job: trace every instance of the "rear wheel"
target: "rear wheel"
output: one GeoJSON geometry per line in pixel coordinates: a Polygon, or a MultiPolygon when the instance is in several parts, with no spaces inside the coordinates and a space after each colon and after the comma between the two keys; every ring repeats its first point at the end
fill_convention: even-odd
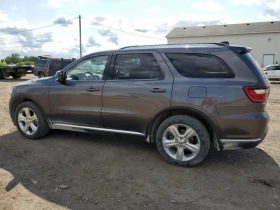
{"type": "Polygon", "coordinates": [[[38,77],[41,78],[45,77],[44,73],[43,72],[39,72],[38,77]]]}
{"type": "Polygon", "coordinates": [[[28,101],[29,102],[24,102],[19,105],[16,109],[15,114],[15,118],[14,120],[20,133],[25,137],[29,139],[33,139],[33,140],[41,138],[48,134],[50,130],[48,123],[43,113],[37,105],[32,102],[28,101]]]}
{"type": "Polygon", "coordinates": [[[0,70],[0,79],[4,79],[3,73],[1,69],[0,70]]]}
{"type": "Polygon", "coordinates": [[[14,78],[12,79],[17,79],[21,78],[21,74],[12,73],[11,76],[14,78]]]}
{"type": "Polygon", "coordinates": [[[173,116],[167,119],[161,123],[157,131],[156,137],[156,141],[157,147],[161,155],[170,163],[174,165],[183,167],[196,165],[200,163],[205,159],[208,154],[210,146],[210,139],[209,134],[207,130],[203,124],[198,120],[192,117],[185,115],[176,115],[178,116],[173,116]]]}

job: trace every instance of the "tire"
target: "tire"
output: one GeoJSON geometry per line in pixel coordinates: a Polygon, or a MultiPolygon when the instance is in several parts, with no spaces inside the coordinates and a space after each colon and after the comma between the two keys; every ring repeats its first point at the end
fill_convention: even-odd
{"type": "Polygon", "coordinates": [[[48,123],[44,114],[38,106],[32,102],[28,101],[29,102],[24,102],[18,105],[16,109],[14,117],[14,121],[16,124],[18,130],[24,137],[28,139],[35,140],[39,139],[45,136],[49,133],[50,129],[48,123]],[[26,116],[26,115],[28,109],[30,113],[30,117],[29,120],[26,116]],[[25,121],[21,121],[19,120],[19,116],[22,116],[25,121]],[[26,132],[22,129],[26,126],[27,130],[26,132]],[[38,129],[32,129],[36,127],[38,129]],[[24,122],[26,121],[30,121],[28,122],[24,122]],[[33,127],[32,125],[33,122],[33,127]],[[25,112],[25,116],[24,115],[25,112]]]}
{"type": "Polygon", "coordinates": [[[20,79],[22,76],[19,74],[12,73],[11,75],[13,78],[14,79],[20,79]]]}
{"type": "Polygon", "coordinates": [[[38,78],[42,78],[46,76],[44,74],[43,72],[39,72],[38,77],[38,78]]]}
{"type": "Polygon", "coordinates": [[[4,79],[3,73],[1,69],[0,70],[0,79],[4,79]]]}
{"type": "Polygon", "coordinates": [[[210,137],[208,132],[205,126],[197,119],[187,115],[176,115],[168,118],[160,124],[156,134],[156,143],[158,150],[165,160],[171,164],[177,166],[183,167],[194,166],[200,164],[207,156],[209,152],[210,146],[210,137]],[[188,137],[183,138],[183,133],[188,137]],[[178,138],[175,137],[177,134],[178,138]],[[165,140],[162,138],[165,137],[165,140]]]}

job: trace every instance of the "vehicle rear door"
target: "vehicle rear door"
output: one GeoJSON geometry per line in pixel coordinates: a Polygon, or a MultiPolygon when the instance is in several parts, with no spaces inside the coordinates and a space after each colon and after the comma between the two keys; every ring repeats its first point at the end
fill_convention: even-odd
{"type": "Polygon", "coordinates": [[[52,76],[58,71],[62,69],[63,69],[63,64],[62,60],[51,60],[50,65],[48,71],[48,76],[52,76]]]}
{"type": "Polygon", "coordinates": [[[161,56],[158,52],[144,51],[132,53],[123,51],[114,54],[110,68],[110,75],[107,79],[103,89],[103,107],[101,113],[105,129],[115,129],[125,131],[137,132],[141,134],[145,134],[149,124],[152,120],[160,111],[170,107],[173,81],[173,76],[168,67],[161,56]]]}

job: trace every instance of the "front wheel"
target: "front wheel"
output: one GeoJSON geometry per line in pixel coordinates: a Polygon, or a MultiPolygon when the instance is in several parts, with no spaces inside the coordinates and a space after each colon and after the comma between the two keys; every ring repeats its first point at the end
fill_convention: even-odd
{"type": "Polygon", "coordinates": [[[208,154],[210,146],[210,139],[209,134],[205,126],[198,120],[190,116],[184,115],[178,115],[170,117],[161,123],[157,131],[156,138],[156,142],[158,150],[165,160],[174,165],[183,167],[190,166],[194,166],[200,163],[205,159],[208,154]]]}
{"type": "Polygon", "coordinates": [[[14,122],[15,120],[18,129],[21,134],[25,137],[29,139],[35,140],[43,137],[49,133],[50,129],[47,120],[43,113],[37,105],[32,102],[28,101],[29,102],[24,102],[19,105],[16,109],[14,117],[15,117],[14,122]]]}

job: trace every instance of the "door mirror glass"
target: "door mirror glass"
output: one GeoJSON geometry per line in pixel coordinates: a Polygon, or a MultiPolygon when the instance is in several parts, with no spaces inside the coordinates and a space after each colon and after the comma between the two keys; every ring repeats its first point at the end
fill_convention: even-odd
{"type": "Polygon", "coordinates": [[[63,73],[62,71],[57,71],[55,74],[55,80],[61,82],[65,81],[64,80],[63,73]]]}

